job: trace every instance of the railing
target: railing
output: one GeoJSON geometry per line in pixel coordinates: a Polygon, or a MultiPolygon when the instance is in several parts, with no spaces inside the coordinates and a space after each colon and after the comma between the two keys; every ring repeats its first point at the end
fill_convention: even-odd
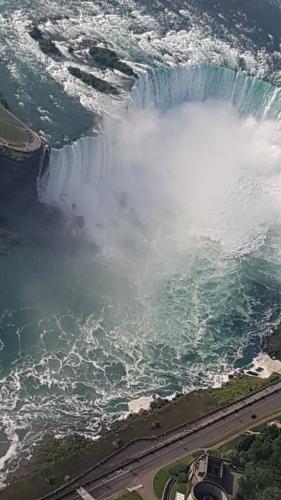
{"type": "Polygon", "coordinates": [[[162,449],[168,445],[175,443],[192,434],[210,425],[209,418],[217,414],[219,416],[212,423],[222,420],[237,411],[237,405],[247,407],[264,398],[281,390],[281,381],[278,380],[246,395],[235,401],[222,406],[202,416],[183,424],[181,424],[163,433],[156,436],[136,438],[114,452],[73,479],[66,485],[61,486],[39,500],[46,500],[52,498],[62,498],[70,492],[63,492],[79,481],[88,474],[92,472],[111,460],[134,444],[146,441],[151,443],[168,436],[182,429],[189,428],[186,432],[179,434],[171,439],[161,443],[133,457],[114,469],[101,474],[94,479],[83,484],[84,486],[100,480],[117,471],[132,464],[137,461],[162,449]],[[247,400],[252,400],[244,405],[242,403],[247,400]],[[202,425],[194,427],[194,425],[201,422],[202,425]],[[258,394],[262,396],[255,399],[258,394]],[[268,388],[272,390],[268,394],[268,388]],[[230,412],[225,413],[229,408],[230,412]]]}

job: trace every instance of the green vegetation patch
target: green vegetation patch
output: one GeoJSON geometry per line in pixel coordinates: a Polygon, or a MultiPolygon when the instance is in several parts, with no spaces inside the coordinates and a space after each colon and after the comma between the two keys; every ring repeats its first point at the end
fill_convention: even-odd
{"type": "Polygon", "coordinates": [[[240,441],[241,440],[241,436],[235,438],[231,441],[218,448],[214,449],[209,449],[208,452],[211,455],[220,458],[224,458],[228,459],[231,455],[236,446],[240,441]]]}
{"type": "Polygon", "coordinates": [[[187,491],[187,482],[183,482],[185,483],[178,483],[176,487],[176,493],[181,493],[185,495],[187,491]]]}
{"type": "Polygon", "coordinates": [[[220,388],[210,389],[209,393],[211,397],[219,407],[220,406],[233,402],[238,399],[251,393],[276,380],[281,379],[281,376],[277,374],[273,374],[269,379],[263,379],[256,377],[244,375],[238,378],[235,378],[229,381],[220,388]]]}
{"type": "Polygon", "coordinates": [[[0,145],[0,162],[1,160],[1,155],[2,155],[8,159],[13,160],[19,162],[27,159],[30,157],[30,153],[27,153],[10,149],[6,147],[1,147],[0,145]]]}
{"type": "Polygon", "coordinates": [[[155,476],[153,482],[153,486],[156,497],[160,499],[163,495],[164,489],[168,480],[172,478],[169,472],[169,467],[168,467],[161,469],[155,476]]]}
{"type": "Polygon", "coordinates": [[[28,131],[25,129],[23,124],[3,106],[0,101],[0,147],[1,145],[1,138],[11,144],[23,145],[27,142],[29,142],[29,138],[28,131]]]}
{"type": "MultiPolygon", "coordinates": [[[[238,473],[238,496],[239,500],[281,500],[281,477],[280,473],[281,461],[281,430],[274,426],[264,424],[254,427],[254,434],[245,434],[236,438],[230,442],[217,449],[209,450],[210,454],[224,459],[228,459],[238,473]]],[[[278,422],[281,417],[274,419],[278,422]]]]}
{"type": "Polygon", "coordinates": [[[0,141],[2,139],[8,142],[8,143],[15,144],[25,145],[26,142],[28,142],[28,136],[26,132],[23,128],[18,127],[14,124],[2,122],[0,119],[0,141]]]}
{"type": "Polygon", "coordinates": [[[158,499],[161,499],[166,485],[169,479],[176,478],[178,483],[176,486],[175,491],[179,491],[185,493],[187,489],[187,483],[188,479],[187,474],[188,467],[194,458],[194,455],[188,455],[182,459],[174,464],[171,464],[165,467],[158,471],[154,478],[153,482],[153,486],[155,494],[158,499]]]}
{"type": "MultiPolygon", "coordinates": [[[[171,401],[157,397],[152,404],[153,410],[131,415],[127,420],[115,423],[110,432],[104,432],[102,437],[94,442],[83,440],[74,436],[59,440],[49,437],[36,447],[33,458],[26,466],[18,471],[17,476],[10,477],[11,485],[0,492],[0,499],[33,500],[64,484],[66,475],[73,479],[113,453],[117,449],[112,443],[118,443],[123,446],[137,439],[145,438],[155,439],[159,436],[206,414],[222,405],[235,400],[273,381],[276,376],[272,376],[269,380],[245,376],[227,382],[221,389],[198,390],[188,394],[180,394],[171,401]],[[54,476],[54,484],[49,484],[45,479],[54,476]]],[[[170,466],[157,473],[154,482],[155,490],[160,497],[167,480],[171,476],[169,472],[170,466]]],[[[147,442],[140,440],[138,444],[140,452],[146,449],[147,442]]]]}
{"type": "Polygon", "coordinates": [[[136,492],[128,492],[128,493],[117,498],[119,499],[116,500],[143,500],[141,496],[136,492]]]}
{"type": "Polygon", "coordinates": [[[231,461],[242,474],[239,486],[239,498],[242,500],[281,500],[281,477],[280,473],[281,467],[281,430],[274,426],[266,426],[258,435],[244,436],[236,443],[232,452],[231,461]]]}

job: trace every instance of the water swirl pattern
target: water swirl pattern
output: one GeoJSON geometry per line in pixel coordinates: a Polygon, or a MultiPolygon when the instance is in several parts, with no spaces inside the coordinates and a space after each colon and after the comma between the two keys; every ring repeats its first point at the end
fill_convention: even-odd
{"type": "MultiPolygon", "coordinates": [[[[2,453],[0,468],[14,467],[13,456],[27,456],[31,445],[48,429],[63,433],[73,428],[86,435],[95,436],[103,423],[125,414],[131,400],[156,393],[167,397],[179,391],[219,384],[233,368],[247,366],[259,349],[261,337],[280,320],[281,255],[280,250],[280,184],[281,154],[279,64],[277,54],[277,28],[272,23],[272,33],[266,32],[264,11],[253,12],[246,1],[239,11],[226,10],[220,1],[215,12],[203,2],[179,2],[160,1],[158,10],[142,1],[78,2],[39,2],[35,12],[28,0],[22,0],[19,5],[9,1],[0,6],[0,66],[3,71],[3,90],[15,92],[17,110],[44,132],[52,147],[49,168],[39,180],[39,196],[44,203],[58,207],[67,214],[78,213],[84,217],[87,242],[74,251],[61,250],[53,240],[44,248],[32,244],[19,248],[4,264],[1,259],[0,384],[2,453]],[[76,55],[72,64],[89,69],[88,48],[91,40],[110,44],[140,75],[129,93],[124,76],[110,70],[90,69],[97,75],[113,83],[120,91],[118,98],[100,95],[67,73],[68,59],[54,60],[42,54],[27,32],[35,21],[45,34],[51,35],[64,55],[72,45],[76,55]],[[250,20],[261,25],[261,38],[256,38],[250,20]]],[[[278,8],[272,3],[271,14],[281,18],[278,8]]]]}

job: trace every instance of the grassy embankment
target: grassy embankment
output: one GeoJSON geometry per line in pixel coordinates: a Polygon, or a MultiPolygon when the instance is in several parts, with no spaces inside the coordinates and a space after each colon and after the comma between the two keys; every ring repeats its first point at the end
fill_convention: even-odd
{"type": "MultiPolygon", "coordinates": [[[[155,494],[158,499],[161,499],[162,497],[165,486],[169,479],[175,478],[176,474],[173,473],[178,467],[178,471],[187,469],[187,466],[192,462],[195,457],[193,454],[189,454],[181,460],[173,464],[168,465],[168,466],[163,468],[155,475],[153,483],[153,487],[155,494]]],[[[187,481],[184,481],[177,483],[174,489],[174,493],[178,492],[177,491],[185,494],[187,490],[187,481]]]]}
{"type": "Polygon", "coordinates": [[[20,143],[20,144],[24,143],[26,139],[26,134],[25,136],[24,130],[14,125],[15,124],[5,123],[0,121],[0,139],[2,139],[10,143],[20,143]]]}
{"type": "Polygon", "coordinates": [[[117,498],[119,499],[116,500],[142,500],[142,497],[136,492],[130,492],[127,494],[123,495],[117,498]]]}
{"type": "Polygon", "coordinates": [[[20,121],[14,116],[9,113],[7,109],[3,107],[0,102],[0,155],[2,154],[12,160],[20,161],[28,157],[28,153],[23,152],[14,150],[6,147],[1,143],[1,139],[11,144],[17,145],[22,145],[29,142],[28,132],[24,129],[20,121]]]}
{"type": "Polygon", "coordinates": [[[88,442],[82,438],[75,436],[59,440],[49,437],[39,446],[35,448],[33,458],[27,466],[21,469],[20,473],[5,490],[0,491],[0,500],[22,500],[38,498],[57,488],[85,471],[113,452],[113,441],[120,440],[124,445],[134,439],[143,437],[154,438],[178,426],[204,415],[222,405],[233,401],[260,388],[274,379],[262,379],[246,376],[240,378],[231,380],[221,388],[195,391],[189,394],[177,396],[173,401],[160,400],[155,402],[153,411],[143,412],[139,415],[133,415],[125,421],[117,423],[110,432],[105,433],[102,438],[94,442],[88,442]],[[51,484],[46,480],[50,477],[54,477],[51,484]]]}
{"type": "Polygon", "coordinates": [[[0,137],[8,142],[14,143],[23,144],[28,141],[28,134],[24,127],[23,127],[22,123],[0,104],[0,137]]]}
{"type": "MultiPolygon", "coordinates": [[[[153,486],[156,497],[161,500],[165,486],[168,480],[174,477],[173,473],[173,469],[178,466],[182,466],[189,465],[193,459],[200,455],[204,450],[188,455],[178,462],[169,465],[158,471],[154,478],[153,486]]],[[[244,427],[236,431],[241,433],[238,437],[234,432],[224,436],[224,439],[230,439],[230,441],[223,445],[217,448],[217,443],[209,443],[208,445],[209,453],[218,457],[228,459],[232,456],[234,452],[243,438],[241,434],[248,429],[244,427]]],[[[214,389],[216,400],[222,404],[230,397],[236,399],[237,389],[239,393],[243,388],[248,391],[251,387],[249,385],[249,377],[244,377],[239,380],[239,384],[233,382],[225,384],[221,389],[214,389]]],[[[176,492],[186,493],[188,490],[188,482],[177,482],[174,488],[174,497],[176,496],[176,492]]],[[[262,432],[267,426],[265,423],[259,424],[257,419],[257,425],[253,424],[253,428],[255,432],[262,432]]],[[[272,380],[281,378],[276,373],[271,378],[272,380]]],[[[260,379],[256,379],[259,388],[261,381],[260,379]]],[[[274,419],[281,422],[281,416],[274,419]]],[[[270,417],[270,414],[268,414],[268,421],[270,417]]]]}
{"type": "MultiPolygon", "coordinates": [[[[280,476],[281,456],[281,430],[274,425],[269,425],[264,424],[254,428],[255,432],[249,435],[240,436],[221,448],[212,451],[213,455],[229,459],[239,474],[239,482],[237,486],[238,495],[241,500],[280,500],[281,482],[280,476]]],[[[274,419],[280,422],[280,418],[274,419]]]]}

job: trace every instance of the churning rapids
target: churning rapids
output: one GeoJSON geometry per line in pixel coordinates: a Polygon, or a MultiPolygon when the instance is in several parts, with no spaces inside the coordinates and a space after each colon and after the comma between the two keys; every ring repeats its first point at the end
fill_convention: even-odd
{"type": "MultiPolygon", "coordinates": [[[[40,72],[34,74],[44,89],[44,107],[38,110],[51,144],[61,146],[51,150],[49,167],[38,180],[39,197],[45,204],[58,207],[67,214],[83,215],[87,242],[73,252],[53,252],[55,248],[21,247],[0,266],[3,289],[0,319],[1,405],[0,422],[1,426],[0,441],[4,442],[0,467],[3,471],[19,451],[28,452],[30,445],[47,429],[63,432],[73,429],[91,436],[98,434],[100,424],[125,414],[131,400],[156,393],[166,397],[179,391],[219,384],[234,367],[247,366],[260,348],[260,339],[281,319],[281,129],[281,104],[279,88],[257,76],[268,76],[271,70],[269,53],[254,51],[250,43],[244,47],[243,63],[255,76],[240,70],[242,51],[229,46],[226,39],[204,38],[199,20],[190,14],[191,31],[156,31],[163,19],[143,16],[149,28],[145,39],[136,32],[131,51],[120,42],[126,40],[127,23],[118,39],[116,16],[99,12],[96,18],[95,36],[113,31],[113,38],[134,61],[139,76],[131,92],[123,91],[118,102],[107,96],[102,98],[81,83],[74,82],[67,72],[65,64],[38,56],[40,72]],[[103,129],[95,135],[81,124],[97,106],[104,111],[103,129]],[[141,39],[144,62],[136,48],[138,35],[141,39]],[[173,60],[161,60],[164,46],[173,60]],[[181,60],[188,46],[193,59],[181,60]],[[83,105],[83,115],[79,115],[77,95],[83,105]],[[151,56],[146,45],[155,42],[151,56]],[[64,126],[69,140],[62,139],[64,126]],[[67,113],[68,104],[72,111],[70,120],[67,113]]],[[[19,24],[19,14],[0,18],[9,41],[9,29],[17,27],[19,61],[9,70],[23,84],[18,95],[18,109],[28,94],[28,76],[34,70],[35,43],[30,43],[30,56],[24,59],[29,21],[23,8],[23,23],[19,24]]],[[[41,18],[42,32],[61,33],[84,54],[78,25],[69,12],[63,20],[58,16],[53,24],[41,18]]],[[[85,35],[93,37],[91,18],[85,24],[85,35]]],[[[35,103],[40,100],[39,86],[31,86],[35,103]]],[[[61,38],[57,41],[64,55],[66,42],[61,38]]],[[[120,75],[114,74],[113,82],[120,81],[120,75]]],[[[15,41],[11,36],[10,51],[15,41]]]]}

